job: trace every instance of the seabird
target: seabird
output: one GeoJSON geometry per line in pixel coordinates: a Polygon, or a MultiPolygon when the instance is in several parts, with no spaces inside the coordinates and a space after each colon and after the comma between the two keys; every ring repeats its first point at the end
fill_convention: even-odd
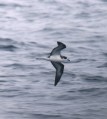
{"type": "Polygon", "coordinates": [[[62,52],[60,51],[66,48],[66,45],[61,42],[58,41],[57,44],[59,45],[53,49],[48,57],[49,58],[39,58],[37,59],[42,59],[46,60],[51,61],[52,65],[55,67],[56,71],[55,81],[54,86],[56,86],[60,80],[64,70],[64,64],[63,66],[62,62],[70,62],[70,61],[66,56],[62,56],[60,52],[62,52]]]}

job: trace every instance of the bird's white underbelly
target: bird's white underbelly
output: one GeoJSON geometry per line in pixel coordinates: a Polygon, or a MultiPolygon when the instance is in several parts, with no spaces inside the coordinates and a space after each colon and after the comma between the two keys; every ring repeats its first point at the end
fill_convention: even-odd
{"type": "Polygon", "coordinates": [[[59,62],[63,61],[63,59],[60,59],[62,58],[58,55],[59,56],[55,55],[57,56],[52,56],[50,57],[50,61],[54,61],[59,62]]]}

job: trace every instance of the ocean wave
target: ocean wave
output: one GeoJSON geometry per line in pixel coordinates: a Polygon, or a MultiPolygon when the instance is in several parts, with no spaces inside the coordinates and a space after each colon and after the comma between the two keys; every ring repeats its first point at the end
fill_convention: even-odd
{"type": "Polygon", "coordinates": [[[77,90],[80,92],[95,92],[99,90],[100,90],[100,88],[96,88],[92,87],[93,88],[85,88],[77,90]]]}
{"type": "Polygon", "coordinates": [[[101,76],[94,76],[82,75],[81,78],[89,82],[107,82],[107,77],[101,76]]]}
{"type": "Polygon", "coordinates": [[[39,118],[48,118],[46,119],[55,118],[61,118],[61,117],[60,113],[59,115],[45,114],[30,114],[34,117],[39,118]]]}
{"type": "Polygon", "coordinates": [[[18,63],[15,63],[7,65],[3,66],[5,67],[11,67],[15,69],[32,69],[36,67],[38,65],[31,65],[18,63]]]}
{"type": "Polygon", "coordinates": [[[23,5],[22,5],[18,3],[19,4],[15,3],[10,3],[12,4],[6,3],[0,3],[0,7],[7,8],[5,7],[11,8],[9,7],[13,8],[20,7],[20,8],[25,7],[27,6],[23,5]]]}
{"type": "Polygon", "coordinates": [[[107,53],[103,53],[104,56],[107,57],[107,53]]]}
{"type": "Polygon", "coordinates": [[[96,68],[107,68],[107,63],[105,63],[101,65],[96,68]]]}
{"type": "Polygon", "coordinates": [[[101,0],[101,1],[106,3],[107,1],[107,0],[101,0]]]}
{"type": "Polygon", "coordinates": [[[10,43],[17,42],[10,38],[0,38],[0,42],[5,42],[3,43],[7,42],[5,43],[10,43]]]}
{"type": "MultiPolygon", "coordinates": [[[[28,43],[23,42],[19,41],[21,42],[14,40],[16,39],[6,38],[0,38],[0,44],[1,42],[0,46],[0,50],[2,50],[6,51],[4,50],[9,51],[15,51],[17,49],[21,49],[26,50],[30,49],[28,50],[33,49],[39,45],[35,42],[26,42],[28,43]]],[[[42,47],[41,45],[40,47],[42,47]]]]}
{"type": "Polygon", "coordinates": [[[0,50],[9,51],[14,51],[19,47],[17,47],[14,45],[0,45],[0,50]]]}

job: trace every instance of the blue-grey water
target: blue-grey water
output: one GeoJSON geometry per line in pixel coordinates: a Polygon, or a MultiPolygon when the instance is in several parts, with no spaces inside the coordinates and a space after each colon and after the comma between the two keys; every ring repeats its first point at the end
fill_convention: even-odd
{"type": "Polygon", "coordinates": [[[107,0],[0,0],[0,119],[107,119],[107,0]],[[57,46],[57,41],[61,41],[67,45],[67,47],[62,53],[70,58],[72,63],[65,64],[65,70],[63,75],[60,81],[56,87],[54,86],[55,70],[50,62],[40,60],[36,60],[37,57],[47,57],[53,48],[57,46]]]}

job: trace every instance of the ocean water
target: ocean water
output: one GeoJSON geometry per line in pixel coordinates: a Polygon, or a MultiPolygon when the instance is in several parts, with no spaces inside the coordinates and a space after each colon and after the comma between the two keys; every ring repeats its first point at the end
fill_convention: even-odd
{"type": "Polygon", "coordinates": [[[107,0],[0,0],[0,119],[107,119],[107,0]],[[55,70],[50,62],[40,60],[36,60],[37,57],[47,57],[53,48],[57,46],[57,41],[60,41],[66,44],[67,48],[61,53],[71,59],[71,63],[65,64],[65,68],[64,73],[60,81],[56,87],[54,86],[55,70]]]}

